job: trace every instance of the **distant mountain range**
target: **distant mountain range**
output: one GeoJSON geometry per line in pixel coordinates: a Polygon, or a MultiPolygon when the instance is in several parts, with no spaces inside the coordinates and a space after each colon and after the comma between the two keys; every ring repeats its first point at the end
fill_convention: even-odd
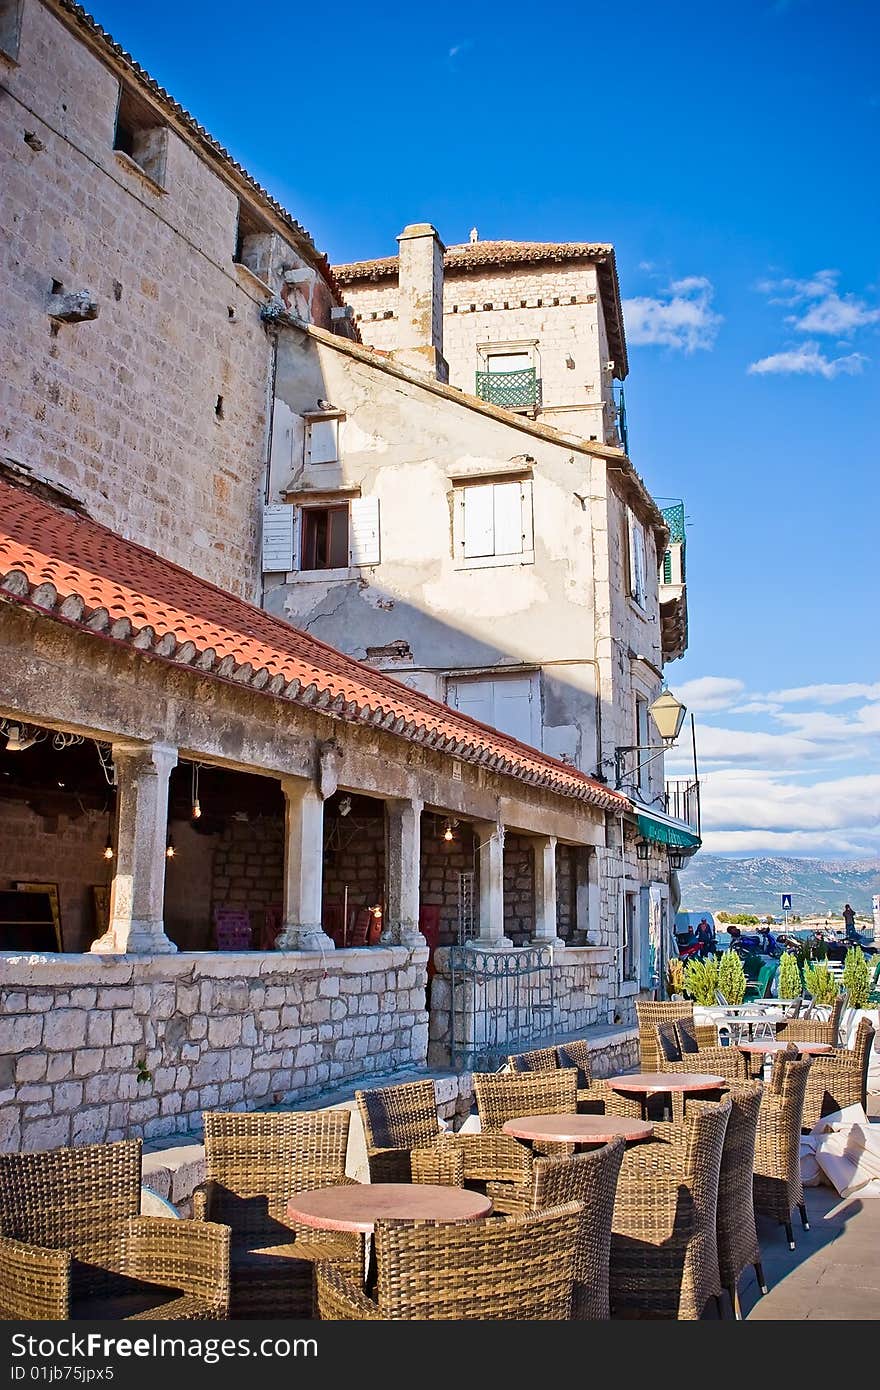
{"type": "Polygon", "coordinates": [[[700,852],[679,873],[681,888],[681,908],[698,911],[702,909],[781,914],[781,894],[791,893],[793,914],[840,912],[847,901],[856,911],[870,914],[873,894],[880,893],[880,860],[851,861],[768,857],[732,858],[700,852]]]}

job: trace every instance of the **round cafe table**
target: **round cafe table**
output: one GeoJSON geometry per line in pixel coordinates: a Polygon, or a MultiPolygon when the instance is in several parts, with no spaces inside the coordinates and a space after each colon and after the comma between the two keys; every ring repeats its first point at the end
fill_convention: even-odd
{"type": "Polygon", "coordinates": [[[519,1139],[549,1142],[572,1143],[576,1145],[603,1145],[619,1135],[629,1142],[650,1138],[653,1133],[653,1123],[614,1115],[572,1114],[542,1114],[519,1117],[503,1122],[502,1131],[519,1139]]]}
{"type": "Polygon", "coordinates": [[[388,1218],[418,1221],[459,1222],[476,1220],[488,1215],[492,1208],[491,1200],[482,1194],[451,1186],[427,1184],[391,1183],[367,1183],[306,1190],[294,1194],[287,1203],[287,1218],[313,1228],[371,1234],[376,1220],[388,1218]]]}
{"type": "Polygon", "coordinates": [[[669,1093],[672,1101],[672,1114],[675,1121],[684,1120],[684,1094],[691,1092],[700,1092],[716,1090],[727,1085],[725,1078],[714,1074],[677,1072],[642,1072],[607,1078],[607,1085],[617,1091],[627,1094],[631,1093],[642,1097],[643,1118],[647,1118],[645,1112],[648,1096],[659,1093],[669,1093]]]}
{"type": "Polygon", "coordinates": [[[827,1043],[808,1041],[793,1041],[789,1043],[781,1039],[736,1043],[737,1050],[750,1056],[763,1056],[763,1071],[765,1079],[771,1074],[773,1056],[792,1045],[803,1055],[818,1055],[833,1052],[833,1047],[827,1043]]]}

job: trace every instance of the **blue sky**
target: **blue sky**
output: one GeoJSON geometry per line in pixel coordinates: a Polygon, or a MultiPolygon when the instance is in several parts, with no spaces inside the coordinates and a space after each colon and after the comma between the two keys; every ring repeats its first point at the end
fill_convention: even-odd
{"type": "Polygon", "coordinates": [[[872,0],[751,0],[546,9],[517,2],[458,8],[405,4],[292,7],[269,0],[250,15],[228,3],[94,0],[95,16],[306,226],[334,262],[388,254],[406,222],[432,220],[448,243],[464,240],[474,224],[483,238],[613,241],[617,250],[631,354],[627,394],[631,456],[655,495],[686,499],[691,650],[667,677],[696,713],[705,780],[706,847],[724,852],[880,856],[880,264],[878,152],[880,7],[872,0]]]}

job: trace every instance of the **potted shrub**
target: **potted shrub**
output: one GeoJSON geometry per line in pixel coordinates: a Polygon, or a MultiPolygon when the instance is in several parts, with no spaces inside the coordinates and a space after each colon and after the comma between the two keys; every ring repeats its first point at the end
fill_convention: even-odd
{"type": "Polygon", "coordinates": [[[837,981],[831,972],[826,959],[821,959],[813,962],[805,962],[803,974],[805,989],[812,997],[816,1010],[825,1010],[820,1016],[827,1018],[830,1008],[839,993],[837,981]]]}
{"type": "Polygon", "coordinates": [[[667,996],[674,1000],[683,998],[685,987],[685,974],[684,965],[679,957],[671,957],[667,964],[666,977],[666,986],[667,996]]]}
{"type": "Polygon", "coordinates": [[[743,1002],[746,990],[746,977],[742,962],[738,954],[730,948],[722,955],[718,968],[717,988],[728,1004],[739,1005],[743,1002]]]}
{"type": "Polygon", "coordinates": [[[695,1003],[704,1007],[716,1006],[716,993],[719,987],[718,978],[719,970],[717,958],[711,957],[703,961],[695,959],[689,960],[684,970],[684,987],[687,994],[694,999],[695,1003]]]}
{"type": "MultiPolygon", "coordinates": [[[[843,986],[848,997],[847,1006],[842,1013],[840,1033],[841,1041],[847,1046],[851,1046],[861,1017],[867,1017],[880,1038],[880,1009],[870,1004],[870,984],[871,970],[867,958],[859,947],[853,946],[847,950],[843,974],[843,986]]],[[[873,1071],[880,1067],[880,1059],[874,1062],[877,1057],[877,1039],[872,1055],[873,1071]]],[[[869,1072],[869,1090],[871,1085],[869,1072]]]]}
{"type": "Polygon", "coordinates": [[[785,951],[780,958],[777,986],[778,998],[781,1000],[794,999],[801,996],[803,988],[800,971],[797,959],[793,953],[785,951]]]}

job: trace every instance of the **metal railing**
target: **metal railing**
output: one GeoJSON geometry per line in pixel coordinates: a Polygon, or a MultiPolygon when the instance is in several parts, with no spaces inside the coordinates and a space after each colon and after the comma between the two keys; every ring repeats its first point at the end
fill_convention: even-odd
{"type": "Polygon", "coordinates": [[[555,1005],[552,950],[547,945],[485,951],[469,946],[449,947],[449,961],[451,993],[451,1057],[454,1070],[489,1070],[497,1068],[510,1053],[552,1037],[555,1031],[555,1005]]]}
{"type": "Polygon", "coordinates": [[[699,781],[685,778],[681,779],[667,779],[665,783],[665,807],[667,814],[691,827],[697,835],[701,835],[700,786],[699,781]]]}
{"type": "Polygon", "coordinates": [[[506,372],[476,371],[476,393],[478,397],[490,403],[507,408],[526,407],[539,407],[542,403],[542,383],[533,368],[506,372]]]}

